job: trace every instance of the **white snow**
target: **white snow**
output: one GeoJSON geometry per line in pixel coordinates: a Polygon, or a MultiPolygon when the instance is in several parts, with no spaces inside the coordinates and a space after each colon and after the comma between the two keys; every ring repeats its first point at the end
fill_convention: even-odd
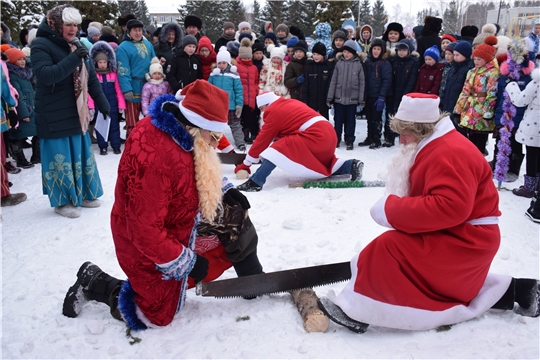
{"type": "MultiPolygon", "coordinates": [[[[371,327],[361,336],[332,323],[326,333],[305,333],[300,315],[288,294],[264,296],[250,301],[239,298],[219,299],[196,296],[194,289],[188,290],[186,306],[169,326],[133,333],[141,342],[131,345],[123,323],[111,317],[108,306],[94,302],[86,304],[78,318],[70,319],[61,314],[64,295],[75,280],[78,267],[88,259],[113,276],[125,278],[116,260],[109,224],[119,156],[111,154],[102,157],[94,146],[104,191],[103,205],[96,209],[83,209],[79,219],[66,219],[54,213],[46,196],[42,195],[40,165],[9,177],[13,183],[12,192],[26,192],[29,200],[17,206],[2,208],[2,358],[372,358],[418,359],[427,358],[540,358],[539,339],[539,319],[520,316],[510,311],[501,313],[491,311],[474,320],[455,325],[448,331],[407,331],[371,327]],[[248,315],[250,320],[236,320],[248,315]]],[[[250,214],[259,236],[258,254],[266,272],[349,260],[385,229],[376,224],[369,215],[369,209],[383,194],[383,188],[329,189],[289,189],[288,184],[303,181],[276,168],[261,192],[247,194],[252,207],[250,214]]],[[[492,272],[521,277],[539,278],[539,226],[525,218],[524,213],[531,201],[501,189],[500,196],[502,244],[492,264],[492,272]]],[[[365,162],[364,179],[376,180],[397,148],[373,150],[355,147],[354,151],[345,151],[343,145],[337,152],[338,156],[358,158],[365,162]]],[[[343,288],[345,283],[315,288],[319,296],[334,296],[343,288]]],[[[357,142],[365,139],[366,121],[357,121],[357,142]]],[[[232,165],[223,165],[223,173],[237,185],[232,165]]],[[[510,189],[523,184],[522,176],[517,182],[503,185],[510,189]]],[[[221,278],[236,277],[234,270],[228,270],[221,278]]],[[[488,150],[493,153],[493,139],[488,150]]]]}

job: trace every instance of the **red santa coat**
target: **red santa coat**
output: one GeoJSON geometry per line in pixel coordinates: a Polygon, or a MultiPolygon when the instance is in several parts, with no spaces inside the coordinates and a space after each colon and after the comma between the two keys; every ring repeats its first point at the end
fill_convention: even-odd
{"type": "Polygon", "coordinates": [[[329,176],[343,165],[344,160],[339,159],[334,155],[337,142],[337,138],[333,127],[328,120],[302,102],[297,100],[280,98],[267,107],[263,116],[264,124],[255,141],[248,152],[246,159],[254,163],[258,162],[260,156],[270,161],[280,168],[292,174],[312,179],[317,179],[329,176]]]}
{"type": "MultiPolygon", "coordinates": [[[[198,195],[196,187],[194,164],[191,152],[192,140],[184,129],[175,127],[178,123],[172,114],[161,110],[161,103],[150,109],[150,115],[139,121],[126,143],[125,149],[119,164],[114,206],[111,216],[111,228],[118,260],[134,292],[135,314],[129,314],[129,306],[122,306],[131,300],[122,298],[123,292],[119,298],[119,308],[128,325],[137,330],[132,321],[134,316],[148,327],[156,325],[163,326],[169,324],[183,303],[186,288],[194,286],[193,280],[185,281],[195,259],[194,253],[201,254],[209,260],[209,272],[204,281],[210,281],[218,277],[232,265],[227,259],[224,247],[217,241],[213,243],[203,242],[196,235],[196,220],[198,213],[198,195]],[[184,262],[183,271],[177,271],[173,276],[162,269],[184,262]],[[167,131],[174,133],[171,129],[175,129],[179,135],[173,138],[167,131]]],[[[169,102],[174,99],[174,95],[167,95],[169,102]]]]}
{"type": "Polygon", "coordinates": [[[450,119],[446,117],[438,124],[434,135],[419,144],[420,148],[410,172],[410,195],[401,198],[392,194],[380,200],[372,209],[372,215],[380,224],[396,229],[384,233],[371,242],[351,263],[353,278],[335,301],[351,318],[370,324],[401,329],[422,330],[464,321],[482,314],[497,302],[509,286],[511,277],[492,275],[488,276],[490,265],[499,247],[500,235],[497,219],[501,214],[498,208],[498,194],[492,180],[492,171],[480,153],[474,151],[475,147],[455,130],[450,119]]]}

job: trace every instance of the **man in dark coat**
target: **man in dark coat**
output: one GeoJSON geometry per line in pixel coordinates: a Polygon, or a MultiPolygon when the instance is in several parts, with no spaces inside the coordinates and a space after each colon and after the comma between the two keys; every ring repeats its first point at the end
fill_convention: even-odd
{"type": "Polygon", "coordinates": [[[442,26],[442,19],[435,17],[430,16],[426,16],[424,22],[424,26],[421,32],[421,36],[417,40],[417,51],[420,56],[420,66],[424,65],[424,58],[423,53],[429,48],[434,45],[438,48],[439,52],[442,52],[440,45],[440,41],[439,34],[441,30],[442,26]]]}

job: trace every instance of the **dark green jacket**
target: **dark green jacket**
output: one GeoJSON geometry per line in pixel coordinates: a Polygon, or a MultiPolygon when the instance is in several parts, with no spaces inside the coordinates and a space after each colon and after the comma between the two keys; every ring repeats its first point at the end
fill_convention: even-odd
{"type": "MultiPolygon", "coordinates": [[[[38,28],[36,38],[32,44],[31,60],[33,65],[33,70],[36,76],[35,115],[37,134],[40,138],[58,138],[80,134],[82,131],[77,109],[74,87],[73,72],[81,64],[81,60],[76,54],[71,52],[69,45],[61,36],[50,28],[44,19],[38,28]]],[[[110,111],[110,107],[95,73],[95,66],[87,60],[88,78],[88,92],[92,97],[99,111],[106,113],[110,111]]]]}
{"type": "Polygon", "coordinates": [[[36,135],[36,129],[34,111],[34,89],[32,83],[32,72],[30,68],[21,68],[16,65],[7,63],[10,76],[10,81],[12,85],[17,91],[19,95],[18,104],[16,108],[19,119],[19,127],[10,129],[9,135],[11,139],[26,139],[27,137],[36,135]],[[23,121],[24,118],[29,118],[30,122],[23,121]]]}

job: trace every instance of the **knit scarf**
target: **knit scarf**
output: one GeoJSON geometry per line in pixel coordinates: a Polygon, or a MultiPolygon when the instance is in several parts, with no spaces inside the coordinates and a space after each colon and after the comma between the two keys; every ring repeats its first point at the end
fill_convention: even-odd
{"type": "Polygon", "coordinates": [[[533,50],[534,54],[538,53],[538,51],[540,47],[540,35],[535,35],[534,32],[531,32],[529,36],[534,43],[534,47],[533,50]]]}
{"type": "Polygon", "coordinates": [[[230,41],[235,39],[235,35],[234,33],[229,35],[224,32],[223,32],[221,36],[223,38],[226,40],[230,41]]]}
{"type": "Polygon", "coordinates": [[[96,73],[97,73],[101,75],[105,75],[110,73],[110,68],[108,67],[104,69],[95,68],[97,69],[95,69],[96,73]]]}
{"type": "Polygon", "coordinates": [[[163,83],[164,79],[163,76],[161,79],[157,80],[151,78],[147,81],[150,83],[155,85],[159,85],[163,83]]]}
{"type": "MultiPolygon", "coordinates": [[[[75,95],[76,99],[77,108],[81,126],[82,134],[84,134],[87,132],[90,120],[88,105],[88,71],[84,62],[84,60],[81,60],[81,65],[76,68],[72,74],[73,78],[75,95]]],[[[77,48],[75,45],[71,44],[69,45],[73,53],[77,48]]]]}

